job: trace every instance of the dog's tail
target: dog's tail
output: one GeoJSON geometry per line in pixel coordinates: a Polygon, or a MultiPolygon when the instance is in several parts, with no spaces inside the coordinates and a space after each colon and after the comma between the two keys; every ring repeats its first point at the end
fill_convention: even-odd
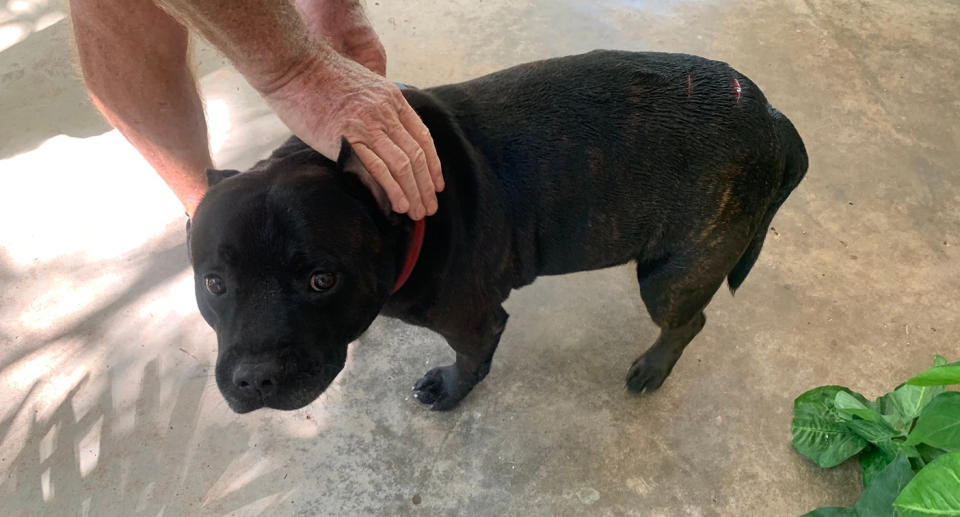
{"type": "Polygon", "coordinates": [[[778,209],[804,177],[808,167],[808,157],[802,140],[792,123],[782,114],[773,108],[769,107],[786,154],[782,180],[779,188],[762,219],[762,224],[758,227],[754,236],[739,260],[727,276],[729,288],[733,294],[744,281],[758,257],[770,225],[778,209]]]}

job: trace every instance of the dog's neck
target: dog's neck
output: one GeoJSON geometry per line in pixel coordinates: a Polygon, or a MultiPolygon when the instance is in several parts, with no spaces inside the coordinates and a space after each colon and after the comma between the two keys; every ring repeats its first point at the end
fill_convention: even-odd
{"type": "MultiPolygon", "coordinates": [[[[398,268],[399,274],[391,291],[391,295],[399,291],[407,281],[417,263],[423,243],[425,232],[425,218],[414,222],[405,239],[401,237],[401,241],[406,240],[407,246],[403,261],[398,268]]],[[[352,154],[340,164],[346,172],[353,174],[365,186],[372,196],[379,210],[389,218],[392,210],[390,201],[381,185],[375,180],[356,156],[352,154]]],[[[409,225],[402,225],[405,229],[409,225]]]]}
{"type": "MultiPolygon", "coordinates": [[[[513,263],[509,256],[509,247],[512,240],[505,229],[505,212],[497,190],[490,179],[489,171],[481,170],[482,162],[459,128],[451,112],[429,92],[424,90],[405,90],[404,95],[429,129],[442,165],[445,188],[437,193],[438,211],[428,218],[419,259],[402,289],[389,298],[383,309],[383,314],[422,324],[447,312],[428,308],[447,307],[463,302],[464,293],[485,289],[503,290],[503,271],[480,277],[475,272],[486,270],[486,265],[479,264],[489,261],[502,268],[513,263]]],[[[401,264],[414,235],[415,223],[405,216],[401,216],[404,220],[398,227],[395,239],[397,265],[401,264]]]]}

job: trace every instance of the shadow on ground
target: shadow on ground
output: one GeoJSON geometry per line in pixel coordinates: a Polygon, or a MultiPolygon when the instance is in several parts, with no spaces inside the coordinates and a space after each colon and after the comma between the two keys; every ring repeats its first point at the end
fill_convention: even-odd
{"type": "MultiPolygon", "coordinates": [[[[186,324],[171,313],[158,323],[142,308],[152,299],[174,296],[179,300],[189,300],[189,278],[184,245],[160,246],[158,252],[137,254],[116,262],[128,264],[126,286],[85,309],[81,316],[34,342],[21,343],[15,353],[4,358],[0,379],[22,395],[7,397],[0,418],[0,515],[126,515],[133,513],[176,515],[223,514],[243,509],[243,515],[256,515],[286,501],[299,485],[292,480],[286,481],[279,455],[257,448],[257,427],[238,423],[215,389],[210,362],[209,335],[199,320],[186,324]],[[191,353],[194,335],[200,335],[208,346],[191,353]]],[[[0,286],[4,292],[23,281],[8,267],[0,268],[0,286]]],[[[61,261],[43,266],[47,270],[63,267],[75,274],[84,273],[61,261]]],[[[177,238],[163,234],[154,239],[162,244],[177,238]]],[[[105,263],[101,269],[121,265],[105,263]]]]}

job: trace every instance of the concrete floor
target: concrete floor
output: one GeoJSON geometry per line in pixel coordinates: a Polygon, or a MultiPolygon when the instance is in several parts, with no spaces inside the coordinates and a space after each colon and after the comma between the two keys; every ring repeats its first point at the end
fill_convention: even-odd
{"type": "MultiPolygon", "coordinates": [[[[659,393],[638,398],[625,392],[622,379],[631,361],[655,339],[629,267],[539,280],[506,302],[512,316],[489,377],[454,412],[428,412],[409,396],[410,386],[428,367],[448,362],[452,355],[436,334],[381,318],[352,348],[348,366],[324,397],[301,411],[234,415],[213,386],[214,336],[195,310],[179,205],[141,159],[93,110],[75,73],[63,0],[13,0],[0,11],[0,457],[0,515],[604,515],[689,516],[798,515],[819,505],[852,504],[860,483],[855,463],[823,472],[792,450],[789,429],[793,397],[817,384],[845,384],[875,397],[927,365],[935,352],[960,359],[960,125],[960,3],[945,0],[881,1],[486,0],[367,2],[369,15],[388,49],[390,78],[424,86],[465,79],[524,61],[600,48],[679,51],[725,60],[753,79],[800,130],[811,158],[810,173],[777,216],[758,264],[735,299],[721,291],[708,310],[708,323],[659,393]]],[[[217,165],[245,168],[284,137],[284,129],[223,59],[201,44],[196,50],[217,165]]]]}

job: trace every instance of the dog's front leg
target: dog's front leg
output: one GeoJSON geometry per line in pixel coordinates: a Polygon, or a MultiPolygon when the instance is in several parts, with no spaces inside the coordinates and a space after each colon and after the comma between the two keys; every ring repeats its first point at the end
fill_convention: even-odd
{"type": "Polygon", "coordinates": [[[422,403],[431,405],[432,410],[447,410],[453,407],[472,390],[475,385],[485,378],[490,368],[491,362],[508,318],[507,314],[499,305],[481,318],[481,323],[473,328],[473,332],[440,332],[456,353],[456,360],[454,364],[432,369],[414,385],[414,396],[422,403]]]}

